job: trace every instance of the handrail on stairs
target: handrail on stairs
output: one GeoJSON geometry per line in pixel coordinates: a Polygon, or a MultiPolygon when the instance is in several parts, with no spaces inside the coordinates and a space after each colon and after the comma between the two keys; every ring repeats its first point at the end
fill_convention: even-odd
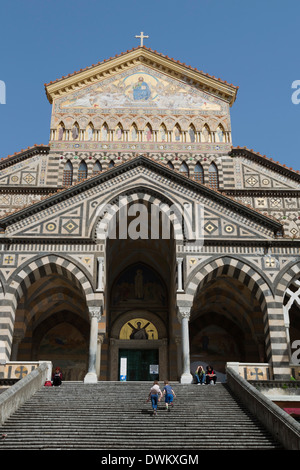
{"type": "Polygon", "coordinates": [[[12,414],[28,399],[38,390],[42,387],[51,374],[52,364],[51,362],[41,362],[37,368],[0,394],[0,425],[2,425],[9,417],[12,414]]]}
{"type": "Polygon", "coordinates": [[[300,424],[267,397],[261,393],[238,373],[229,363],[227,363],[226,372],[228,385],[233,394],[238,397],[251,413],[255,415],[258,419],[273,436],[286,450],[300,450],[300,424]]]}

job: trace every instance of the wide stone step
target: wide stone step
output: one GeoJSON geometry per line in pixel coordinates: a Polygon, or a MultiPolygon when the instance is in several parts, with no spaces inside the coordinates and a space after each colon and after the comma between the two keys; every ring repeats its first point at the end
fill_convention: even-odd
{"type": "Polygon", "coordinates": [[[15,413],[7,421],[1,429],[8,437],[0,442],[0,450],[11,449],[96,449],[100,450],[143,449],[275,449],[280,447],[255,418],[236,400],[223,384],[201,387],[177,384],[173,385],[176,393],[175,405],[171,412],[165,410],[164,400],[159,403],[157,416],[152,416],[151,403],[145,403],[151,383],[101,383],[90,385],[66,382],[60,387],[42,388],[15,413]],[[166,429],[173,439],[165,440],[161,433],[166,429]]]}

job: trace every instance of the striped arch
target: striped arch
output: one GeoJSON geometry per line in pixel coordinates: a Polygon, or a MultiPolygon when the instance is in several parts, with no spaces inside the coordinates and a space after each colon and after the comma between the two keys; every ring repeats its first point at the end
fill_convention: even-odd
{"type": "Polygon", "coordinates": [[[200,290],[206,283],[222,275],[226,275],[232,277],[248,287],[255,296],[261,306],[263,313],[265,314],[267,310],[267,305],[268,301],[273,301],[273,297],[269,286],[262,276],[249,265],[238,259],[229,257],[221,257],[208,262],[205,266],[201,267],[188,282],[186,292],[189,302],[192,304],[196,291],[200,290]]]}
{"type": "MultiPolygon", "coordinates": [[[[279,280],[276,291],[277,297],[278,310],[283,309],[285,331],[287,331],[287,340],[288,344],[289,354],[291,354],[290,337],[290,311],[294,305],[300,306],[300,262],[295,263],[284,270],[284,273],[280,272],[277,277],[279,280]]],[[[282,330],[284,329],[282,325],[282,330]]]]}
{"type": "Polygon", "coordinates": [[[84,273],[72,262],[60,256],[52,255],[48,255],[37,259],[22,267],[13,275],[11,283],[6,293],[1,302],[2,324],[2,332],[0,338],[0,357],[9,360],[13,337],[15,314],[19,301],[33,283],[46,276],[54,273],[59,274],[72,281],[85,295],[87,306],[92,306],[94,299],[94,295],[92,285],[84,273]]]}
{"type": "Polygon", "coordinates": [[[190,279],[187,284],[186,291],[186,300],[192,308],[195,295],[206,283],[223,275],[233,278],[249,288],[257,300],[262,310],[263,318],[264,330],[266,334],[265,340],[267,357],[270,359],[270,340],[269,317],[268,315],[270,306],[273,306],[274,298],[270,289],[267,283],[257,271],[243,261],[229,257],[221,257],[209,262],[195,273],[190,279]]]}
{"type": "Polygon", "coordinates": [[[138,189],[134,189],[125,193],[120,194],[111,201],[100,206],[97,211],[97,219],[92,236],[95,238],[105,241],[110,232],[110,225],[118,212],[129,204],[134,203],[146,203],[158,207],[161,212],[165,214],[170,221],[173,227],[173,237],[178,241],[183,241],[184,237],[184,231],[182,221],[183,218],[182,209],[179,203],[170,201],[165,197],[145,187],[138,189]]]}
{"type": "Polygon", "coordinates": [[[276,287],[276,293],[279,298],[282,302],[283,301],[285,292],[288,287],[292,281],[296,278],[300,278],[300,261],[285,269],[283,273],[282,270],[278,275],[275,281],[278,279],[278,283],[276,287]]]}
{"type": "Polygon", "coordinates": [[[209,262],[199,270],[195,274],[188,282],[186,290],[186,300],[192,308],[195,293],[200,289],[209,281],[222,275],[226,275],[237,280],[249,288],[257,300],[262,310],[265,335],[265,339],[266,353],[268,361],[272,362],[274,378],[279,379],[288,377],[289,373],[289,360],[287,348],[287,341],[284,323],[282,300],[273,294],[265,279],[254,269],[243,261],[229,257],[222,257],[209,262]]]}

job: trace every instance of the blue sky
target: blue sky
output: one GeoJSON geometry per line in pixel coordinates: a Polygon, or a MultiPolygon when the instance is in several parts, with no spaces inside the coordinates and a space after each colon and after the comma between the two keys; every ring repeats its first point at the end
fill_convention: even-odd
{"type": "Polygon", "coordinates": [[[80,0],[9,0],[1,2],[0,55],[0,79],[6,85],[6,104],[0,104],[0,158],[5,157],[35,144],[48,144],[51,108],[46,98],[44,84],[137,46],[140,42],[134,36],[142,31],[150,37],[144,42],[147,47],[222,79],[239,86],[237,99],[231,110],[233,146],[245,146],[297,170],[300,166],[299,132],[300,104],[292,103],[292,83],[300,78],[299,41],[300,0],[181,0],[124,1],[80,0]]]}

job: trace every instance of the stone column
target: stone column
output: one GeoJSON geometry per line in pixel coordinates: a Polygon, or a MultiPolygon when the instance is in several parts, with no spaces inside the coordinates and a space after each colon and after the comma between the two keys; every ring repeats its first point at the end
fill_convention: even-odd
{"type": "Polygon", "coordinates": [[[97,292],[102,291],[103,291],[103,276],[104,258],[102,257],[97,257],[98,263],[98,277],[97,292]]]}
{"type": "Polygon", "coordinates": [[[190,369],[190,359],[189,336],[189,325],[190,311],[190,307],[179,307],[179,319],[181,323],[182,339],[182,372],[180,380],[181,383],[188,383],[188,384],[192,383],[193,378],[190,369]]]}
{"type": "Polygon", "coordinates": [[[96,372],[98,380],[100,378],[101,364],[101,355],[102,343],[103,345],[105,335],[102,333],[98,333],[97,344],[97,348],[96,367],[96,372]]]}
{"type": "Polygon", "coordinates": [[[98,327],[98,323],[101,318],[101,307],[89,307],[89,311],[91,324],[90,329],[90,335],[89,358],[89,368],[87,373],[84,379],[84,383],[96,383],[97,381],[96,363],[97,351],[98,327]]]}
{"type": "Polygon", "coordinates": [[[178,258],[176,259],[177,263],[177,291],[182,292],[183,290],[182,285],[183,287],[182,278],[182,270],[183,258],[178,258]]]}
{"type": "Polygon", "coordinates": [[[177,376],[179,377],[181,376],[182,366],[182,356],[181,352],[182,348],[181,343],[182,345],[181,338],[178,336],[175,337],[175,342],[177,350],[177,376]]]}
{"type": "Polygon", "coordinates": [[[292,354],[291,353],[290,335],[289,331],[290,327],[289,312],[289,308],[288,310],[287,305],[283,305],[283,309],[284,323],[287,341],[287,345],[289,358],[289,361],[292,362],[291,359],[292,354]]]}

